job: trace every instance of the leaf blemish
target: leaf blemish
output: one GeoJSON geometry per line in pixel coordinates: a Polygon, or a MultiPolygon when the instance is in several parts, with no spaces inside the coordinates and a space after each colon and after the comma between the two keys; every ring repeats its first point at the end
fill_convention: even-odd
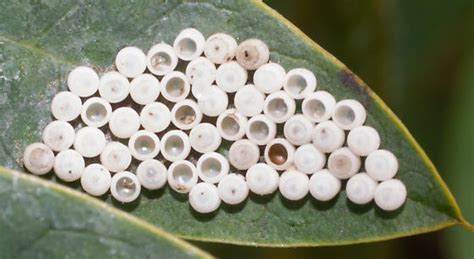
{"type": "Polygon", "coordinates": [[[368,86],[364,84],[360,84],[357,79],[357,76],[351,71],[347,68],[342,68],[344,69],[340,70],[337,76],[343,85],[351,90],[350,92],[355,93],[360,98],[358,98],[361,103],[367,108],[371,105],[370,97],[368,95],[368,86]]]}

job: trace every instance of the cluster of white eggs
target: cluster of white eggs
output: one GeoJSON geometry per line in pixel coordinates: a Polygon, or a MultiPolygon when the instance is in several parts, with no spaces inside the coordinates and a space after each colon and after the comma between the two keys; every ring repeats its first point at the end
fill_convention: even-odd
{"type": "Polygon", "coordinates": [[[347,179],[345,190],[349,200],[357,204],[366,204],[374,200],[377,206],[388,211],[398,209],[406,200],[406,188],[402,182],[393,178],[398,170],[397,158],[389,151],[380,149],[380,136],[374,128],[365,125],[366,112],[362,104],[350,99],[338,101],[327,91],[316,91],[317,81],[315,75],[307,69],[297,68],[286,72],[281,65],[269,62],[269,48],[259,39],[249,39],[238,44],[232,36],[218,32],[207,39],[197,29],[189,28],[180,32],[172,46],[165,43],[156,44],[146,53],[135,47],[125,47],[118,52],[115,62],[117,71],[106,72],[100,78],[92,68],[80,66],[70,72],[67,82],[69,90],[57,94],[52,101],[51,109],[55,120],[45,127],[42,138],[43,142],[29,145],[24,152],[24,165],[32,173],[42,175],[53,169],[57,177],[67,182],[80,180],[83,190],[91,195],[100,196],[109,191],[115,199],[121,202],[131,202],[138,198],[142,187],[152,190],[160,189],[167,183],[175,192],[188,193],[190,206],[199,213],[207,213],[217,210],[222,201],[228,204],[241,204],[251,192],[260,195],[268,195],[278,190],[287,200],[301,200],[309,193],[317,200],[326,201],[333,199],[341,189],[341,181],[347,179]],[[229,150],[223,155],[217,152],[223,139],[231,142],[229,150]],[[179,60],[187,63],[184,73],[176,70],[179,60]],[[140,161],[134,173],[129,172],[133,159],[140,161]],[[76,131],[71,124],[79,117],[82,121],[76,131]],[[197,161],[190,161],[190,152],[199,153],[197,161]],[[84,158],[92,160],[88,166],[84,158]],[[363,163],[366,172],[360,172],[363,163]]]}

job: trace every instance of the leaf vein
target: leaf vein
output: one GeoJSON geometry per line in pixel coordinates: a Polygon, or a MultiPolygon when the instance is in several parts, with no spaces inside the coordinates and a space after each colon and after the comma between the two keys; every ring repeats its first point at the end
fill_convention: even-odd
{"type": "Polygon", "coordinates": [[[74,61],[70,60],[67,59],[55,53],[54,53],[47,49],[39,46],[37,45],[33,42],[23,40],[21,41],[16,40],[9,36],[4,35],[0,34],[0,41],[4,41],[9,43],[10,44],[20,48],[23,48],[30,51],[38,54],[42,56],[47,57],[57,63],[64,64],[71,66],[75,66],[77,65],[74,61]]]}
{"type": "Polygon", "coordinates": [[[52,22],[48,25],[40,32],[33,38],[40,38],[45,35],[53,29],[55,25],[64,20],[65,18],[78,11],[80,6],[83,2],[84,1],[79,1],[73,5],[60,17],[56,20],[52,22]]]}

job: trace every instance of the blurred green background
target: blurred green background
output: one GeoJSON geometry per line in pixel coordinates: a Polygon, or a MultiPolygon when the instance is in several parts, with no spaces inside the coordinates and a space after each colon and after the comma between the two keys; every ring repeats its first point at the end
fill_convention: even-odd
{"type": "MultiPolygon", "coordinates": [[[[435,164],[456,198],[465,216],[470,222],[474,222],[474,113],[474,0],[367,0],[363,1],[345,0],[332,1],[322,0],[266,0],[267,4],[278,11],[314,40],[344,63],[370,86],[402,120],[435,164]]],[[[474,258],[474,235],[461,227],[455,227],[433,233],[377,243],[335,247],[286,249],[280,248],[259,248],[199,243],[195,243],[220,258],[354,258],[474,258]]]]}

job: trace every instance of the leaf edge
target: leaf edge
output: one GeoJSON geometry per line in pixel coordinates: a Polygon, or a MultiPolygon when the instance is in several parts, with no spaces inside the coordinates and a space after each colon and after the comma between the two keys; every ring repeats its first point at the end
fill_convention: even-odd
{"type": "MultiPolygon", "coordinates": [[[[438,224],[427,227],[417,228],[404,232],[398,232],[392,235],[381,236],[351,240],[347,240],[340,242],[302,242],[289,244],[279,243],[251,242],[247,242],[240,240],[223,240],[212,238],[201,237],[178,234],[174,235],[167,232],[144,220],[124,211],[118,209],[100,200],[88,196],[72,189],[23,173],[0,166],[0,174],[7,173],[14,173],[33,181],[42,183],[46,186],[51,186],[57,190],[94,204],[99,207],[103,207],[146,230],[162,236],[168,237],[176,244],[191,248],[199,253],[203,253],[203,258],[213,258],[210,255],[188,243],[178,238],[183,238],[187,240],[228,244],[251,246],[270,247],[313,247],[346,245],[382,241],[409,236],[431,232],[439,230],[455,225],[460,225],[474,233],[474,225],[465,220],[457,203],[454,197],[434,165],[406,127],[401,121],[376,93],[372,91],[364,81],[351,71],[348,67],[310,38],[278,12],[267,5],[261,0],[248,0],[251,4],[278,20],[292,32],[295,36],[300,38],[310,47],[315,51],[320,53],[337,67],[350,73],[354,80],[373,100],[388,116],[389,118],[402,133],[428,168],[435,179],[439,183],[443,193],[454,210],[455,216],[450,220],[442,221],[438,224]]],[[[0,39],[15,43],[25,48],[29,49],[36,48],[27,42],[20,42],[0,35],[0,39]]],[[[40,54],[57,60],[64,64],[73,65],[73,64],[46,51],[40,51],[40,54]]]]}
{"type": "Polygon", "coordinates": [[[141,229],[152,233],[153,235],[161,237],[167,240],[173,244],[178,248],[194,253],[198,258],[214,258],[210,254],[166,231],[131,214],[116,208],[100,200],[86,194],[48,180],[43,179],[39,177],[7,168],[3,166],[0,166],[0,174],[15,181],[19,179],[53,190],[58,193],[65,195],[80,202],[86,203],[87,205],[96,207],[102,210],[105,210],[118,218],[120,218],[141,229]]]}
{"type": "Polygon", "coordinates": [[[442,190],[455,212],[456,216],[455,220],[460,224],[467,228],[474,228],[474,225],[465,220],[458,205],[456,200],[437,170],[433,163],[407,128],[397,116],[369,86],[358,76],[354,73],[344,64],[334,56],[319,45],[292,23],[274,9],[267,5],[261,0],[250,0],[254,5],[278,20],[297,36],[301,38],[309,46],[330,60],[334,62],[334,64],[342,70],[347,71],[352,75],[355,81],[374,101],[388,116],[389,118],[402,133],[428,168],[435,179],[441,186],[442,190]]]}

